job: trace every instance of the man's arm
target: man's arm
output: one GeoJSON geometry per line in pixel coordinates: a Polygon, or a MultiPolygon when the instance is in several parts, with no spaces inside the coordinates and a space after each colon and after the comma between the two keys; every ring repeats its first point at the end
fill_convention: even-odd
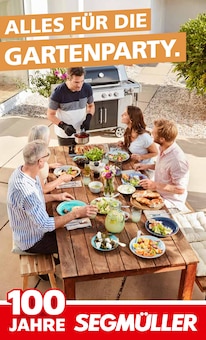
{"type": "Polygon", "coordinates": [[[82,123],[80,127],[80,128],[86,130],[84,131],[89,130],[90,124],[92,117],[93,116],[95,111],[95,107],[94,103],[89,103],[91,104],[87,104],[86,110],[87,110],[86,118],[82,123]]]}
{"type": "Polygon", "coordinates": [[[62,121],[60,121],[60,120],[56,115],[56,110],[53,110],[49,108],[47,110],[47,116],[50,121],[54,124],[58,125],[61,129],[63,129],[65,133],[69,136],[71,136],[74,132],[75,134],[76,130],[73,126],[66,123],[62,121]]]}
{"type": "Polygon", "coordinates": [[[58,125],[60,123],[60,119],[56,116],[56,110],[53,110],[49,108],[47,110],[47,118],[54,124],[58,125]]]}
{"type": "Polygon", "coordinates": [[[74,201],[74,197],[70,194],[66,192],[61,192],[63,193],[55,194],[51,194],[53,193],[48,194],[44,194],[44,198],[46,203],[56,201],[70,201],[72,198],[74,201]]]}
{"type": "Polygon", "coordinates": [[[144,179],[140,181],[140,185],[145,189],[149,189],[155,191],[159,191],[159,190],[172,193],[175,194],[183,194],[185,191],[185,189],[177,185],[169,184],[167,184],[159,182],[152,181],[148,179],[144,179]]]}
{"type": "Polygon", "coordinates": [[[95,106],[94,101],[93,103],[87,104],[87,111],[86,109],[87,113],[89,113],[93,116],[95,112],[95,106]]]}
{"type": "Polygon", "coordinates": [[[55,216],[54,219],[55,223],[55,227],[56,229],[64,227],[65,225],[75,219],[86,217],[90,217],[95,214],[97,213],[97,207],[93,205],[87,205],[85,206],[79,207],[69,212],[64,215],[60,216],[55,216]]]}
{"type": "Polygon", "coordinates": [[[155,170],[155,164],[148,164],[138,163],[134,163],[133,168],[136,170],[142,171],[147,170],[155,170]]]}

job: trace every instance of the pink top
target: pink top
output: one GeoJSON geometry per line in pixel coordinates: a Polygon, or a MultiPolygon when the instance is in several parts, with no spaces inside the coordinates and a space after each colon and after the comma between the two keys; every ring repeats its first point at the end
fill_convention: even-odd
{"type": "Polygon", "coordinates": [[[174,142],[172,145],[158,155],[157,158],[155,168],[155,174],[154,181],[167,184],[172,184],[180,187],[185,189],[185,192],[182,194],[175,194],[163,191],[158,189],[158,191],[165,200],[165,203],[168,208],[176,207],[180,210],[185,210],[185,204],[187,196],[187,188],[189,180],[189,167],[188,162],[184,153],[180,147],[174,142]]]}

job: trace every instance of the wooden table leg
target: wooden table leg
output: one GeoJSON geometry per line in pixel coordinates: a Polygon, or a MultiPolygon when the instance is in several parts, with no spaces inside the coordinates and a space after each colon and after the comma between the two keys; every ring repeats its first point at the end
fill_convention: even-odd
{"type": "Polygon", "coordinates": [[[75,292],[75,279],[71,278],[68,278],[63,280],[64,282],[64,292],[67,300],[74,300],[76,299],[75,292]]]}
{"type": "Polygon", "coordinates": [[[186,269],[182,270],[181,274],[179,290],[178,295],[178,299],[181,300],[191,300],[192,298],[193,288],[195,281],[196,273],[197,263],[193,264],[187,265],[186,269]]]}

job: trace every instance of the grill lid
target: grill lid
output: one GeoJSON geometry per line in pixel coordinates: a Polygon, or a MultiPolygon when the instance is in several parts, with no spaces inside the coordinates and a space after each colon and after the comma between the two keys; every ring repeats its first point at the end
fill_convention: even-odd
{"type": "Polygon", "coordinates": [[[97,85],[101,85],[116,84],[120,82],[118,70],[115,66],[104,66],[102,67],[86,67],[85,70],[86,74],[85,75],[85,82],[86,82],[93,86],[97,85]]]}

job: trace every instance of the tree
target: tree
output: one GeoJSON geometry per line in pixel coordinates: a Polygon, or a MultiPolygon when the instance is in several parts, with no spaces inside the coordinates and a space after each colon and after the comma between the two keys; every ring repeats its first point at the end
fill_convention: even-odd
{"type": "Polygon", "coordinates": [[[186,87],[191,91],[196,90],[197,94],[201,95],[206,94],[206,13],[198,15],[196,19],[190,19],[184,24],[180,28],[179,32],[186,32],[186,61],[184,62],[175,63],[174,72],[177,72],[177,79],[184,77],[186,83],[186,87]]]}

